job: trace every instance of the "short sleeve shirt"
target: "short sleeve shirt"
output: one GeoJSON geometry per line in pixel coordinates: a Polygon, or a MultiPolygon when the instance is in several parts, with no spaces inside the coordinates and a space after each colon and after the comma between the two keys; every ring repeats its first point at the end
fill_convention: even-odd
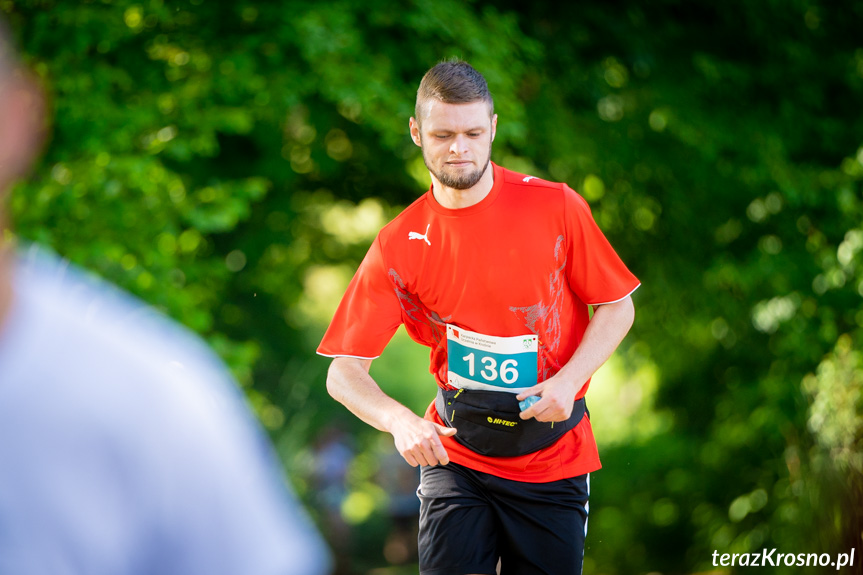
{"type": "MultiPolygon", "coordinates": [[[[586,201],[568,186],[509,171],[492,163],[495,184],[481,202],[463,209],[448,209],[437,203],[431,189],[380,231],[352,280],[319,347],[320,355],[377,358],[402,323],[413,340],[430,348],[430,370],[439,386],[447,388],[446,324],[484,334],[501,337],[536,334],[539,340],[538,381],[543,381],[558,372],[578,347],[589,321],[589,306],[624,300],[640,283],[622,262],[596,224],[586,201]]],[[[451,460],[480,471],[520,481],[543,482],[579,475],[599,468],[599,457],[588,418],[552,446],[524,456],[509,458],[491,458],[478,455],[453,439],[442,437],[451,460]]],[[[424,417],[441,424],[433,402],[424,417]]],[[[579,398],[587,391],[589,383],[582,388],[579,398]]]]}

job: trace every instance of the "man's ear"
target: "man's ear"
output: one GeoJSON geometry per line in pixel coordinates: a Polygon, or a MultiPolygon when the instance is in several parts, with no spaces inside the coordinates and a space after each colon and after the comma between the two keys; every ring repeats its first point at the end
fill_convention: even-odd
{"type": "Polygon", "coordinates": [[[498,118],[497,114],[494,114],[491,119],[491,141],[495,141],[494,140],[496,133],[497,120],[498,118]]]}
{"type": "Polygon", "coordinates": [[[417,146],[422,147],[419,123],[414,117],[411,117],[409,122],[410,132],[411,137],[413,141],[417,146]]]}

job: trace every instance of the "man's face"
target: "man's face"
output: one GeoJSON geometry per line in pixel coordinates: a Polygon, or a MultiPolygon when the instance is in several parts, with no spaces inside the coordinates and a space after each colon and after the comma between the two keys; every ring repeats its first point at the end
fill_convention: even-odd
{"type": "Polygon", "coordinates": [[[484,101],[462,104],[449,104],[431,99],[422,108],[423,116],[420,123],[412,117],[410,124],[412,137],[415,143],[421,147],[425,164],[434,177],[444,186],[462,190],[471,188],[481,179],[489,164],[491,151],[491,145],[495,135],[497,116],[489,116],[489,105],[484,101]]]}

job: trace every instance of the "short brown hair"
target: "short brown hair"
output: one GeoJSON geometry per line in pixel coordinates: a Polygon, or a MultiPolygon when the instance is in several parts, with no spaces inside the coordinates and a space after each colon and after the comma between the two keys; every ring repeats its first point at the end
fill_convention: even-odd
{"type": "Polygon", "coordinates": [[[484,101],[488,104],[490,117],[494,112],[493,100],[484,77],[467,62],[455,58],[450,60],[442,61],[429,70],[422,79],[418,89],[415,110],[415,118],[421,123],[421,109],[427,100],[434,99],[451,104],[471,103],[479,101],[484,101]]]}

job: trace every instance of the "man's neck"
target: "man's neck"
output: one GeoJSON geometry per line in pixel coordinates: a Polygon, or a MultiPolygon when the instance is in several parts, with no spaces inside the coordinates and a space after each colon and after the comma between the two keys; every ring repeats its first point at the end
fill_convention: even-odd
{"type": "Polygon", "coordinates": [[[484,199],[490,192],[494,183],[493,165],[489,164],[480,180],[473,187],[466,189],[458,189],[445,186],[432,174],[431,176],[433,188],[433,194],[437,202],[442,206],[448,209],[462,209],[475,205],[484,199]]]}

